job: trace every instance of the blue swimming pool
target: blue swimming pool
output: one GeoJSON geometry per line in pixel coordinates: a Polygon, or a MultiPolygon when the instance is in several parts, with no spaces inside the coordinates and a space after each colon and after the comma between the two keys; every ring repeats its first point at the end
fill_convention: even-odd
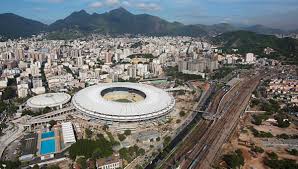
{"type": "Polygon", "coordinates": [[[55,135],[54,131],[49,131],[51,132],[45,132],[41,134],[41,137],[42,139],[54,137],[55,135]]]}
{"type": "Polygon", "coordinates": [[[41,155],[53,153],[56,151],[55,140],[56,139],[48,139],[50,140],[45,140],[41,141],[41,145],[40,152],[41,155]]]}

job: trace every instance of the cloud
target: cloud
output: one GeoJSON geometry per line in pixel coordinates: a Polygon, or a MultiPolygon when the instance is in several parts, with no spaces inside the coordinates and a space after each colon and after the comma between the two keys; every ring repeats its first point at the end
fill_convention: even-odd
{"type": "Polygon", "coordinates": [[[32,9],[35,11],[40,12],[44,12],[48,10],[47,8],[40,7],[36,7],[32,9]]]}
{"type": "Polygon", "coordinates": [[[142,10],[149,11],[157,11],[161,9],[161,8],[158,4],[154,3],[145,3],[144,2],[136,4],[136,7],[142,10]]]}
{"type": "Polygon", "coordinates": [[[109,6],[113,6],[119,4],[120,3],[119,0],[106,0],[105,3],[105,4],[109,6]]]}
{"type": "Polygon", "coordinates": [[[88,7],[93,8],[100,8],[104,6],[101,2],[94,2],[88,5],[90,6],[88,7]]]}
{"type": "Polygon", "coordinates": [[[123,0],[122,5],[126,7],[130,7],[132,4],[128,1],[124,1],[123,0]]]}

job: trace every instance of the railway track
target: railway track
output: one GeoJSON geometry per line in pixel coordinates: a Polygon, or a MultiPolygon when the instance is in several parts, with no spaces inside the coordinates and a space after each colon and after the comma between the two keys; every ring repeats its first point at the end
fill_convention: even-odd
{"type": "Polygon", "coordinates": [[[181,162],[180,166],[182,169],[191,168],[210,168],[210,165],[218,152],[218,151],[227,138],[227,136],[238,121],[241,113],[246,106],[249,100],[250,96],[252,92],[258,84],[258,83],[261,78],[257,76],[244,81],[239,85],[233,89],[229,95],[228,99],[222,103],[222,107],[220,107],[220,115],[218,119],[214,120],[208,129],[203,136],[195,146],[192,152],[189,156],[189,158],[181,162]]]}

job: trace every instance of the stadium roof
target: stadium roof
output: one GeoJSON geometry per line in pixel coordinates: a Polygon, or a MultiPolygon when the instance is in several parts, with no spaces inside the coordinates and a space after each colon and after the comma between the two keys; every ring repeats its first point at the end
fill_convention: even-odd
{"type": "Polygon", "coordinates": [[[64,122],[66,123],[62,123],[62,131],[64,144],[71,143],[75,143],[76,141],[74,133],[73,127],[71,122],[64,122]]]}
{"type": "Polygon", "coordinates": [[[31,98],[27,101],[27,105],[32,108],[39,108],[52,107],[56,107],[64,104],[70,101],[71,97],[69,94],[63,93],[45,93],[47,94],[43,94],[35,96],[31,98]]]}
{"type": "Polygon", "coordinates": [[[146,120],[156,118],[164,115],[170,111],[175,106],[175,101],[173,97],[163,90],[152,86],[138,83],[103,83],[105,84],[96,85],[86,88],[76,93],[72,100],[73,105],[81,112],[92,117],[99,118],[104,120],[119,121],[135,121],[146,120]],[[103,90],[114,87],[121,87],[138,90],[144,93],[146,96],[143,100],[136,102],[128,103],[124,103],[106,100],[101,94],[103,90]]]}

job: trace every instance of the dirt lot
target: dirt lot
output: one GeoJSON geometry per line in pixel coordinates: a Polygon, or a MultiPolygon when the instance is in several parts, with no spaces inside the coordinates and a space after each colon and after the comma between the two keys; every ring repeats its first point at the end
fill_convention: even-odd
{"type": "MultiPolygon", "coordinates": [[[[289,155],[285,150],[284,146],[267,147],[262,144],[261,138],[257,138],[253,136],[253,135],[248,127],[251,126],[260,131],[271,132],[275,136],[279,134],[285,133],[289,135],[298,134],[298,130],[296,125],[292,124],[287,128],[280,128],[268,122],[264,122],[263,124],[259,126],[253,125],[250,121],[251,117],[248,117],[238,125],[237,129],[232,137],[229,142],[224,145],[222,149],[223,153],[221,154],[226,154],[239,149],[242,151],[245,162],[243,169],[269,169],[263,164],[263,160],[266,156],[266,152],[274,152],[279,155],[279,159],[290,159],[298,161],[298,156],[289,155]],[[255,145],[263,148],[265,153],[254,153],[250,151],[251,145],[255,145]]],[[[219,165],[222,166],[224,165],[219,165]]]]}

